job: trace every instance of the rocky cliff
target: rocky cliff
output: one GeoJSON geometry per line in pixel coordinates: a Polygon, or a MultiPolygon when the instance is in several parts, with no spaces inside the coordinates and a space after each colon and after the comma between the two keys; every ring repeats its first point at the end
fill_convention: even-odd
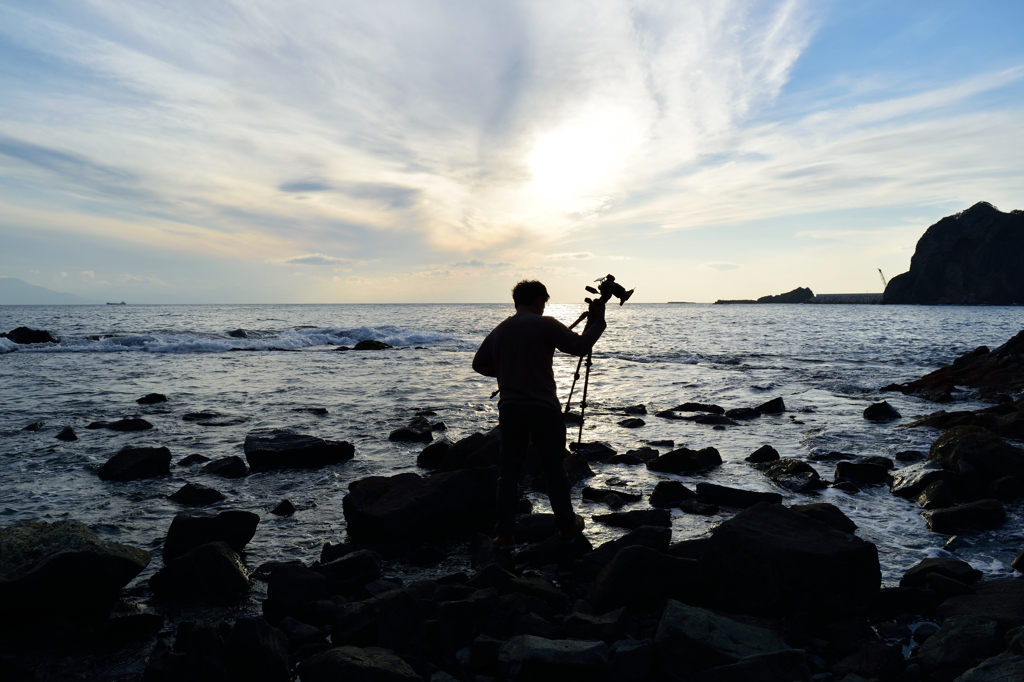
{"type": "Polygon", "coordinates": [[[910,304],[997,305],[1024,304],[1024,211],[1004,213],[986,202],[980,202],[963,212],[944,218],[929,228],[918,242],[909,271],[890,279],[884,294],[883,303],[910,304]]]}

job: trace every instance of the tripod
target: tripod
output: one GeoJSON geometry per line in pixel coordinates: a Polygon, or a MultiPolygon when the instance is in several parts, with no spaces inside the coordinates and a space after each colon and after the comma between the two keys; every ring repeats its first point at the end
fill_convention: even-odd
{"type": "MultiPolygon", "coordinates": [[[[571,401],[577,382],[580,377],[580,370],[585,358],[586,364],[583,392],[582,398],[580,404],[580,421],[578,433],[577,443],[581,443],[584,417],[585,410],[587,406],[587,397],[589,382],[589,378],[592,365],[592,350],[587,353],[586,358],[580,356],[574,376],[564,413],[569,414],[571,401]]],[[[584,311],[580,316],[569,328],[571,330],[589,316],[589,311],[584,311]]],[[[604,304],[611,296],[608,294],[600,299],[604,304]]],[[[591,299],[585,299],[589,302],[591,299]]]]}

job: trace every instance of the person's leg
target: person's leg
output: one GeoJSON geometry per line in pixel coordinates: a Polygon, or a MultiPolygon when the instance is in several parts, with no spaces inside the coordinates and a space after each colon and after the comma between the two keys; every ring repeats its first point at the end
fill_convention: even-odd
{"type": "Polygon", "coordinates": [[[524,414],[522,406],[508,405],[500,408],[499,413],[500,439],[500,458],[496,505],[497,524],[495,529],[498,536],[512,536],[514,533],[520,493],[519,486],[530,437],[529,423],[524,414]]]}
{"type": "Polygon", "coordinates": [[[564,467],[566,439],[566,430],[563,416],[559,411],[548,408],[537,407],[531,409],[531,435],[533,443],[539,453],[547,482],[549,502],[556,520],[556,524],[560,531],[567,532],[574,530],[576,525],[576,516],[573,510],[570,494],[570,485],[564,467]]]}

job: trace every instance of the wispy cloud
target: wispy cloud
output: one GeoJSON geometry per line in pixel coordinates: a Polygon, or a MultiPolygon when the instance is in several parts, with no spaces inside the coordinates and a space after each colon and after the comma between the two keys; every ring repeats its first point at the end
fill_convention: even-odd
{"type": "Polygon", "coordinates": [[[344,258],[334,257],[318,253],[314,253],[270,261],[273,262],[288,265],[315,266],[335,266],[350,267],[358,265],[365,265],[367,261],[362,261],[344,258]]]}
{"type": "Polygon", "coordinates": [[[738,264],[729,262],[710,262],[701,264],[698,268],[703,270],[728,271],[736,270],[742,267],[738,264]]]}
{"type": "Polygon", "coordinates": [[[558,253],[545,256],[545,260],[554,260],[558,261],[573,260],[591,260],[595,257],[593,253],[589,252],[567,252],[565,253],[558,253]]]}

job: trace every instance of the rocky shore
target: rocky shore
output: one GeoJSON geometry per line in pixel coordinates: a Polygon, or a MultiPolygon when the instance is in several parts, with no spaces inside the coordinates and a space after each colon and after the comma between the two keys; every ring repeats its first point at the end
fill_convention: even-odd
{"type": "MultiPolygon", "coordinates": [[[[602,443],[586,443],[566,454],[566,471],[585,497],[609,508],[587,521],[626,529],[624,536],[596,547],[584,536],[561,544],[549,514],[532,513],[525,497],[514,550],[495,550],[490,543],[499,450],[497,428],[454,441],[434,436],[447,428],[425,411],[389,435],[392,440],[421,444],[419,473],[369,476],[352,483],[344,500],[345,542],[324,544],[318,561],[248,565],[244,549],[260,531],[261,516],[245,510],[202,511],[224,499],[216,489],[189,483],[171,497],[193,510],[173,518],[157,557],[128,543],[105,542],[76,520],[19,523],[0,530],[0,679],[237,680],[491,680],[887,681],[1007,680],[1024,678],[1024,579],[984,580],[981,572],[953,557],[926,559],[905,573],[897,586],[883,586],[876,546],[858,536],[856,524],[832,504],[814,502],[813,491],[833,487],[850,494],[868,486],[887,486],[892,494],[917,501],[936,534],[972,533],[1000,527],[1006,507],[1024,496],[1024,450],[1008,442],[1024,438],[1024,366],[1013,361],[1021,334],[997,351],[968,353],[940,376],[946,391],[985,389],[996,404],[974,412],[936,412],[906,425],[943,429],[928,453],[904,452],[890,459],[833,452],[816,459],[784,458],[768,443],[747,456],[751,477],[765,477],[785,490],[808,495],[809,503],[785,506],[781,495],[700,482],[691,489],[670,475],[716,470],[723,462],[716,448],[643,448],[620,453],[602,443]],[[642,467],[663,477],[646,500],[622,485],[589,486],[594,467],[606,462],[642,467]],[[732,515],[703,537],[673,542],[670,510],[691,514],[726,513],[732,515]],[[440,574],[433,567],[452,553],[464,553],[468,570],[440,574]],[[969,370],[990,355],[999,379],[979,383],[969,370]],[[161,568],[144,583],[132,582],[155,560],[161,568]],[[814,466],[835,461],[835,477],[827,481],[814,466]]],[[[213,466],[226,477],[346,465],[356,454],[351,444],[283,430],[252,431],[244,441],[244,458],[175,460],[166,447],[128,447],[111,456],[97,476],[110,482],[163,477],[171,466],[213,466]]],[[[788,411],[781,397],[756,406],[732,409],[685,402],[653,418],[689,420],[717,429],[788,411]]],[[[864,410],[865,420],[902,421],[901,415],[883,401],[864,410]]],[[[528,461],[523,489],[544,490],[539,462],[528,461]]],[[[148,430],[144,419],[99,423],[95,428],[148,430]]],[[[642,405],[622,409],[623,429],[647,416],[642,405]]],[[[298,514],[285,499],[270,514],[298,514]]],[[[154,405],[164,396],[151,394],[138,399],[154,405]]]]}

